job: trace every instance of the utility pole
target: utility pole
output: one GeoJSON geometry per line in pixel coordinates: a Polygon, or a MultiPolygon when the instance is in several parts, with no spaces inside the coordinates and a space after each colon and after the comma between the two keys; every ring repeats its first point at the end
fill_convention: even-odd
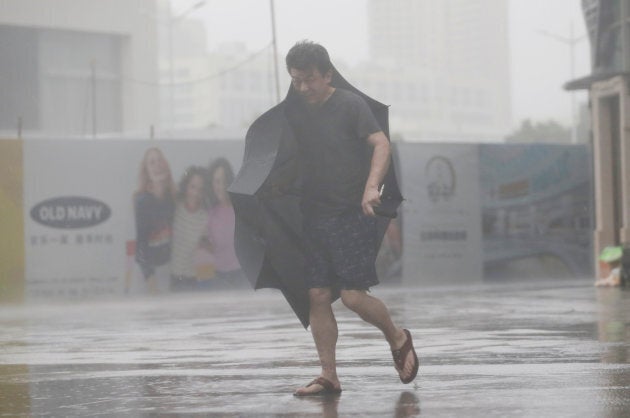
{"type": "Polygon", "coordinates": [[[272,36],[273,54],[274,70],[275,76],[276,98],[276,103],[280,103],[280,94],[279,75],[278,60],[277,43],[276,30],[275,13],[274,0],[270,0],[271,22],[272,36]]]}
{"type": "Polygon", "coordinates": [[[96,120],[97,116],[96,105],[97,102],[96,97],[96,66],[94,58],[91,62],[91,96],[92,130],[92,138],[96,138],[97,129],[96,120]]]}
{"type": "Polygon", "coordinates": [[[169,92],[169,121],[171,137],[173,135],[174,127],[174,84],[174,66],[173,43],[173,34],[174,18],[173,13],[172,6],[173,5],[169,4],[168,36],[168,50],[169,72],[169,84],[168,88],[169,92]]]}

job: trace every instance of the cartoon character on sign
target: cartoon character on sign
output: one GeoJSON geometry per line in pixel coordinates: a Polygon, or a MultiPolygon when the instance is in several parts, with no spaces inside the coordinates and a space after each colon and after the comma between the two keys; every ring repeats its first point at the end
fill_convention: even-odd
{"type": "Polygon", "coordinates": [[[456,187],[456,177],[454,168],[450,160],[442,156],[435,156],[427,162],[425,169],[425,173],[427,180],[427,190],[430,200],[435,203],[439,201],[447,201],[454,195],[456,187]]]}

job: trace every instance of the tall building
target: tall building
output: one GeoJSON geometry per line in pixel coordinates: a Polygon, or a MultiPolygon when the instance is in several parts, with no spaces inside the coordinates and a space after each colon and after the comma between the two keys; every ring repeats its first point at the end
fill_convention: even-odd
{"type": "Polygon", "coordinates": [[[156,6],[153,0],[108,0],[106,5],[98,0],[2,0],[0,6],[0,131],[14,132],[20,123],[25,132],[48,136],[87,136],[135,131],[148,132],[151,125],[158,119],[157,48],[155,13],[156,6]]]}
{"type": "Polygon", "coordinates": [[[209,56],[215,72],[215,88],[212,98],[216,104],[217,114],[215,123],[226,127],[247,128],[252,122],[276,103],[276,97],[272,49],[268,47],[258,51],[249,51],[240,43],[223,44],[209,56]]]}
{"type": "Polygon", "coordinates": [[[390,115],[392,132],[409,141],[493,142],[502,140],[511,127],[508,28],[508,6],[505,0],[369,0],[368,11],[370,65],[356,70],[354,77],[376,98],[393,106],[390,115]]]}
{"type": "Polygon", "coordinates": [[[630,3],[626,0],[581,0],[591,48],[591,75],[567,82],[566,88],[570,90],[588,90],[591,113],[595,180],[596,226],[594,237],[595,256],[606,246],[630,244],[630,161],[630,87],[630,3]]]}
{"type": "Polygon", "coordinates": [[[207,34],[203,22],[192,19],[175,19],[170,22],[166,17],[167,24],[161,27],[160,34],[160,85],[161,89],[160,100],[160,122],[157,126],[158,131],[180,131],[184,129],[208,127],[213,111],[209,98],[208,83],[206,79],[212,70],[208,57],[207,34]]]}
{"type": "Polygon", "coordinates": [[[205,137],[225,136],[243,138],[247,128],[257,117],[276,104],[276,95],[274,78],[272,49],[268,47],[258,51],[250,51],[241,43],[224,43],[212,51],[205,50],[205,42],[202,48],[184,50],[177,46],[195,39],[205,39],[205,35],[200,37],[203,26],[199,21],[182,22],[181,32],[174,36],[175,51],[173,62],[173,88],[172,97],[169,87],[170,67],[167,63],[162,66],[161,76],[163,91],[161,100],[163,120],[166,124],[161,127],[168,132],[171,111],[173,115],[172,136],[182,137],[186,136],[205,137]]]}

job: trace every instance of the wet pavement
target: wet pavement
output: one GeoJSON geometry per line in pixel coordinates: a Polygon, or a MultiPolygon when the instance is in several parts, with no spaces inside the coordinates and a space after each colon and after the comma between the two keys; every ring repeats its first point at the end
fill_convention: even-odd
{"type": "Polygon", "coordinates": [[[412,331],[421,363],[418,379],[410,386],[399,383],[388,348],[378,331],[363,323],[337,302],[334,306],[339,322],[338,364],[344,393],[338,398],[294,398],[291,391],[315,377],[319,371],[310,333],[303,329],[279,293],[272,291],[227,291],[189,295],[175,294],[111,301],[83,301],[50,305],[0,306],[0,416],[88,416],[195,415],[217,417],[507,417],[630,417],[630,290],[596,289],[586,282],[561,282],[557,284],[495,285],[424,289],[376,288],[373,294],[386,302],[396,322],[412,331]]]}

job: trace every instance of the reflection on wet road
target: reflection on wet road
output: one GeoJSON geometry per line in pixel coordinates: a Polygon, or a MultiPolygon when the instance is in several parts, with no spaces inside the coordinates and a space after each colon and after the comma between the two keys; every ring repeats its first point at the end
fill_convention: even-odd
{"type": "Polygon", "coordinates": [[[393,367],[388,347],[378,332],[357,319],[340,304],[334,304],[340,331],[338,359],[344,393],[338,398],[293,398],[292,391],[319,373],[311,336],[303,329],[278,292],[254,291],[165,295],[144,299],[87,302],[44,306],[0,306],[0,414],[54,416],[177,414],[197,413],[205,416],[228,417],[288,416],[303,417],[337,417],[488,416],[622,417],[630,410],[630,292],[617,289],[596,289],[583,282],[562,282],[559,287],[537,284],[527,286],[495,285],[433,289],[376,288],[374,294],[386,301],[396,321],[412,330],[422,364],[416,383],[402,386],[393,367]]]}

